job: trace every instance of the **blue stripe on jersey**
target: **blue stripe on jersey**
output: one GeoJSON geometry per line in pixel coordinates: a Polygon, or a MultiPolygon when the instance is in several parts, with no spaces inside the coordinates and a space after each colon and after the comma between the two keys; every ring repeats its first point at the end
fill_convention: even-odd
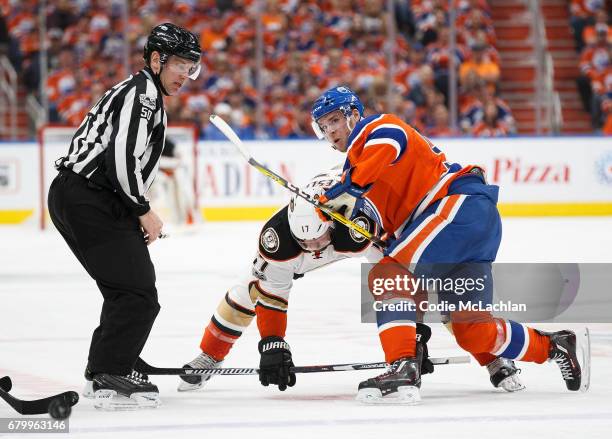
{"type": "Polygon", "coordinates": [[[351,132],[347,140],[347,148],[353,142],[355,138],[362,130],[365,126],[374,120],[382,116],[381,114],[377,114],[375,115],[369,116],[358,121],[355,127],[351,132]]]}
{"type": "Polygon", "coordinates": [[[388,127],[376,129],[370,133],[366,140],[366,145],[370,140],[379,139],[391,139],[397,142],[400,146],[400,150],[397,155],[393,163],[397,162],[401,157],[406,149],[407,145],[407,135],[403,129],[398,126],[397,128],[388,127]]]}
{"type": "Polygon", "coordinates": [[[343,173],[348,170],[351,169],[351,165],[352,166],[348,158],[349,157],[347,157],[343,166],[343,173]]]}
{"type": "Polygon", "coordinates": [[[511,337],[510,343],[507,347],[499,356],[509,359],[515,359],[522,352],[525,342],[525,330],[523,326],[519,323],[509,320],[511,330],[511,334],[506,334],[511,337]]]}
{"type": "Polygon", "coordinates": [[[365,213],[368,217],[372,219],[382,228],[383,226],[381,217],[373,203],[368,199],[365,197],[363,198],[364,202],[361,211],[365,213]]]}
{"type": "Polygon", "coordinates": [[[454,173],[458,172],[462,169],[463,169],[461,165],[457,163],[453,163],[445,162],[444,163],[448,170],[447,173],[454,173]]]}
{"type": "Polygon", "coordinates": [[[386,309],[378,311],[376,311],[377,324],[378,328],[385,324],[400,321],[407,321],[416,322],[416,310],[414,302],[405,299],[403,300],[393,299],[389,300],[381,301],[381,305],[377,305],[382,308],[382,305],[395,304],[395,305],[406,304],[405,310],[395,311],[390,311],[386,309]],[[411,304],[411,307],[407,306],[411,304]]]}

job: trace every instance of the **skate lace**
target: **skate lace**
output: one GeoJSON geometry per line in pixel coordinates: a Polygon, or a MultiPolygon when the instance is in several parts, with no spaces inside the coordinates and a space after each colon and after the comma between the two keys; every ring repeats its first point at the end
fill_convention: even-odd
{"type": "Polygon", "coordinates": [[[396,373],[399,368],[403,363],[406,360],[398,360],[387,366],[387,368],[385,372],[375,377],[375,379],[383,379],[396,373]]]}
{"type": "Polygon", "coordinates": [[[136,384],[149,384],[150,382],[147,375],[144,374],[140,372],[133,370],[130,374],[125,377],[136,384]]]}
{"type": "Polygon", "coordinates": [[[507,376],[514,375],[510,372],[520,373],[521,369],[517,368],[513,361],[502,357],[498,357],[497,359],[490,363],[486,366],[491,376],[503,370],[504,370],[504,375],[507,376]]]}
{"type": "Polygon", "coordinates": [[[565,355],[561,353],[555,353],[552,359],[554,361],[557,363],[560,369],[562,376],[564,380],[568,380],[573,379],[572,367],[571,364],[565,355]]]}
{"type": "Polygon", "coordinates": [[[213,358],[205,354],[200,354],[199,356],[189,363],[188,363],[190,367],[195,368],[213,368],[218,367],[220,362],[215,361],[213,358]]]}

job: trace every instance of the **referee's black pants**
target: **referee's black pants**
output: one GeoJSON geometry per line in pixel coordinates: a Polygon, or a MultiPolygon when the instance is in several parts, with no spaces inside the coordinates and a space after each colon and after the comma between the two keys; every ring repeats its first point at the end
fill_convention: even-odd
{"type": "Polygon", "coordinates": [[[90,183],[87,179],[67,170],[61,170],[53,181],[49,189],[48,204],[50,217],[74,254],[96,283],[104,298],[99,325],[93,332],[88,359],[88,369],[94,373],[128,374],[143,348],[160,308],[155,285],[155,273],[137,216],[131,213],[116,193],[90,183]]]}

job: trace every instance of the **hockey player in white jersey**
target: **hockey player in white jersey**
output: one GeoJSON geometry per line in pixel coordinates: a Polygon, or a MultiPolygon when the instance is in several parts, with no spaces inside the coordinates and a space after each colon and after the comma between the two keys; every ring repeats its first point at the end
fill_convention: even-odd
{"type": "MultiPolygon", "coordinates": [[[[276,384],[281,391],[295,384],[295,375],[289,374],[289,368],[293,365],[289,346],[284,340],[287,323],[287,313],[288,301],[294,280],[311,271],[337,261],[353,257],[365,257],[373,263],[382,257],[382,253],[363,237],[344,226],[333,222],[300,197],[293,197],[290,203],[274,214],[266,223],[260,232],[258,250],[253,261],[251,273],[238,284],[230,288],[218,306],[206,329],[200,345],[202,353],[185,367],[219,367],[233,345],[256,316],[261,339],[259,349],[261,354],[260,379],[263,385],[276,384]]],[[[311,195],[319,195],[341,178],[339,169],[317,175],[303,190],[311,195]]],[[[181,377],[178,391],[193,390],[202,386],[208,378],[199,376],[181,377]]],[[[377,234],[377,225],[363,214],[354,220],[368,231],[377,234]]]]}

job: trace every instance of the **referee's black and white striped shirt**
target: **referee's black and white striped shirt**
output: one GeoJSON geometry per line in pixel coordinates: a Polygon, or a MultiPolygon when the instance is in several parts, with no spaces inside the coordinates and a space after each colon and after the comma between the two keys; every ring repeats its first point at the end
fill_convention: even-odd
{"type": "Polygon", "coordinates": [[[66,168],[101,186],[117,192],[128,207],[137,215],[142,215],[151,209],[145,195],[155,178],[164,144],[167,119],[163,104],[162,93],[148,67],[109,89],[86,116],[72,139],[68,155],[59,159],[56,163],[57,168],[66,168]]]}

